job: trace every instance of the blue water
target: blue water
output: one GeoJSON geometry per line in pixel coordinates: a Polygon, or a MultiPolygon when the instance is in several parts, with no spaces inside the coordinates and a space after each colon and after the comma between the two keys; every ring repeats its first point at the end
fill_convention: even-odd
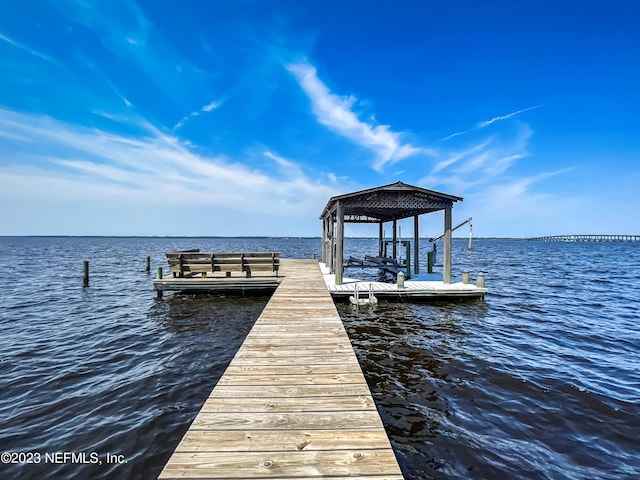
{"type": "MultiPolygon", "coordinates": [[[[473,277],[484,271],[490,293],[483,301],[412,304],[381,302],[375,308],[356,308],[339,302],[338,307],[367,378],[406,479],[509,478],[638,478],[640,471],[640,245],[617,243],[549,243],[506,240],[477,240],[469,253],[465,241],[454,241],[454,279],[467,269],[473,277]]],[[[152,270],[166,263],[163,252],[176,249],[280,251],[283,257],[309,258],[320,253],[320,239],[38,238],[0,238],[0,278],[4,279],[0,296],[0,452],[14,452],[8,459],[22,463],[0,463],[0,478],[155,478],[267,302],[269,296],[171,295],[157,301],[150,285],[152,274],[145,273],[145,257],[152,256],[152,270]],[[82,288],[82,260],[90,260],[90,288],[82,288]]],[[[347,239],[345,255],[361,256],[377,252],[375,240],[347,239]]],[[[422,270],[426,270],[426,241],[421,252],[422,270]]],[[[347,270],[349,276],[367,275],[366,270],[347,270]]]]}

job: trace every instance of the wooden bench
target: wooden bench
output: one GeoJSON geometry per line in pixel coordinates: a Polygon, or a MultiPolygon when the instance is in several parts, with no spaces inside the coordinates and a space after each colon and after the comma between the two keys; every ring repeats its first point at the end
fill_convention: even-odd
{"type": "Polygon", "coordinates": [[[174,278],[201,273],[203,277],[220,272],[224,272],[226,276],[230,277],[232,272],[243,272],[248,279],[255,272],[264,272],[274,273],[278,276],[281,255],[277,252],[255,252],[233,253],[213,253],[194,251],[166,252],[167,259],[174,278]]]}

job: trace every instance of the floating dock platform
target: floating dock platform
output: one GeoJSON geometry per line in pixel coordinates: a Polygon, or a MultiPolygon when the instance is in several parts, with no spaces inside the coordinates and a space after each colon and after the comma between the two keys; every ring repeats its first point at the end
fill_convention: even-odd
{"type": "Polygon", "coordinates": [[[372,281],[364,281],[354,278],[343,278],[341,285],[336,285],[335,275],[330,273],[329,268],[321,263],[320,265],[327,288],[334,298],[345,298],[355,295],[357,289],[366,296],[371,292],[377,297],[397,300],[408,299],[450,299],[483,298],[488,292],[487,288],[475,284],[459,282],[453,283],[445,283],[440,280],[406,280],[402,287],[395,283],[372,281]]]}
{"type": "MultiPolygon", "coordinates": [[[[343,278],[341,285],[336,285],[335,277],[324,264],[309,260],[306,264],[310,269],[314,269],[319,265],[326,288],[331,295],[336,298],[346,298],[355,294],[356,287],[362,294],[367,293],[371,290],[376,297],[399,300],[410,299],[445,299],[483,298],[488,290],[475,284],[459,282],[449,283],[433,280],[419,281],[409,280],[405,281],[403,288],[394,283],[362,281],[356,278],[343,278]]],[[[273,291],[277,289],[283,280],[290,276],[290,270],[299,260],[287,259],[281,259],[279,275],[260,274],[249,277],[239,276],[226,277],[222,276],[204,277],[198,274],[182,277],[174,277],[170,274],[160,279],[153,279],[153,287],[156,291],[211,292],[227,293],[232,292],[247,293],[255,291],[273,291]]]]}
{"type": "MultiPolygon", "coordinates": [[[[161,479],[193,478],[226,479],[298,479],[331,478],[336,480],[356,477],[374,480],[399,480],[403,477],[353,349],[329,292],[319,265],[316,260],[283,260],[277,289],[222,377],[213,390],[160,475],[161,479]]],[[[154,281],[154,288],[167,286],[154,281]]]]}
{"type": "Polygon", "coordinates": [[[158,279],[154,279],[152,283],[153,289],[159,292],[170,291],[193,292],[217,292],[222,293],[233,292],[246,293],[254,291],[273,291],[278,287],[283,279],[282,275],[278,277],[265,275],[263,276],[253,276],[249,278],[241,277],[203,277],[196,275],[174,278],[171,274],[158,279]]]}

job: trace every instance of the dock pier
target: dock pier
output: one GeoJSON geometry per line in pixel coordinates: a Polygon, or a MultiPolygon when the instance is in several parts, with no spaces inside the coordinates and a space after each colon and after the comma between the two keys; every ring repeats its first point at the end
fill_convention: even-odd
{"type": "Polygon", "coordinates": [[[316,260],[283,260],[282,274],[275,292],[220,380],[213,390],[161,473],[160,479],[194,478],[233,479],[366,478],[372,480],[399,480],[403,477],[353,349],[316,260]]]}

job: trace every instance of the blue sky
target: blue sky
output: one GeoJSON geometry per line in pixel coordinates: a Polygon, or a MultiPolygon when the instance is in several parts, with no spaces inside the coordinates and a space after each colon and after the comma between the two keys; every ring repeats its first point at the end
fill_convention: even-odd
{"type": "MultiPolygon", "coordinates": [[[[464,197],[454,208],[454,222],[474,217],[474,235],[520,237],[568,233],[640,233],[640,2],[632,1],[349,1],[171,1],[9,0],[0,5],[0,235],[43,234],[84,235],[229,235],[320,236],[319,214],[330,196],[399,181],[464,197]]],[[[442,214],[422,216],[422,234],[441,234],[442,214]]],[[[377,235],[376,227],[347,224],[346,235],[377,235]]]]}

